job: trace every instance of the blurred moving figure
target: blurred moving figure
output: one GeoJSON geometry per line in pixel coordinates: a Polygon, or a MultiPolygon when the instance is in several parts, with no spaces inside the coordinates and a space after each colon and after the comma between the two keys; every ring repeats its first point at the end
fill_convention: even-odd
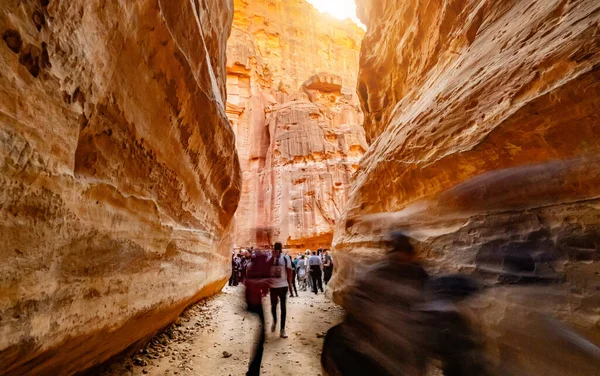
{"type": "Polygon", "coordinates": [[[343,298],[347,313],[345,320],[327,333],[322,354],[322,364],[328,375],[424,375],[430,358],[440,359],[445,375],[486,375],[485,370],[478,365],[477,343],[467,321],[453,305],[476,291],[475,284],[466,278],[456,276],[431,280],[416,258],[408,237],[400,233],[393,233],[391,237],[392,249],[383,259],[363,270],[343,298]]]}
{"type": "Polygon", "coordinates": [[[265,335],[265,331],[264,327],[265,323],[264,313],[262,303],[263,291],[269,289],[271,268],[269,256],[265,251],[253,251],[252,257],[247,265],[246,280],[246,288],[245,292],[247,307],[248,311],[257,315],[259,319],[258,341],[252,358],[249,365],[247,376],[256,376],[260,374],[260,368],[264,349],[265,335]]]}
{"type": "Polygon", "coordinates": [[[462,314],[459,304],[465,299],[473,295],[479,291],[479,286],[470,278],[460,275],[450,275],[432,279],[427,283],[426,290],[428,301],[418,309],[423,314],[425,327],[428,334],[423,345],[429,357],[440,361],[444,376],[479,375],[487,375],[482,338],[475,332],[466,316],[462,314]]]}
{"type": "Polygon", "coordinates": [[[326,336],[322,356],[322,364],[328,375],[421,375],[425,370],[425,361],[419,348],[418,331],[415,319],[419,317],[412,312],[412,308],[424,303],[422,296],[428,277],[425,271],[413,256],[413,248],[406,237],[395,232],[392,236],[392,249],[383,259],[361,271],[353,284],[343,298],[347,313],[345,320],[339,325],[329,330],[326,336]]]}

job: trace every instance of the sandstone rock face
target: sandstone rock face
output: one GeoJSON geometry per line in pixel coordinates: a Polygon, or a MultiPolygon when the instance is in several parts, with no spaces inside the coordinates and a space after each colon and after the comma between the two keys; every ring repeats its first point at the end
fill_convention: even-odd
{"type": "Polygon", "coordinates": [[[236,0],[232,34],[228,42],[227,63],[227,113],[234,129],[243,176],[243,190],[236,216],[235,242],[239,247],[256,244],[255,228],[270,228],[274,238],[295,247],[314,248],[331,244],[334,225],[341,213],[347,194],[352,175],[360,158],[367,147],[357,97],[354,93],[357,79],[359,46],[363,31],[351,21],[339,21],[326,14],[321,14],[303,0],[286,0],[252,1],[236,0]]]}
{"type": "MultiPolygon", "coordinates": [[[[366,136],[372,144],[359,166],[344,215],[336,229],[334,241],[338,270],[335,285],[342,289],[353,270],[346,255],[364,258],[379,254],[379,243],[389,228],[400,227],[423,242],[420,248],[433,270],[447,271],[506,268],[505,258],[513,254],[531,256],[535,262],[535,278],[542,272],[545,255],[561,261],[557,276],[566,280],[552,290],[566,293],[560,303],[548,298],[548,310],[556,313],[599,342],[598,317],[591,312],[598,303],[600,244],[600,178],[597,155],[600,151],[600,29],[600,3],[591,0],[509,1],[359,1],[359,12],[368,29],[362,45],[358,90],[365,117],[366,136]]],[[[507,320],[510,314],[496,312],[495,322],[507,320]]]]}
{"type": "Polygon", "coordinates": [[[225,114],[225,48],[233,13],[231,2],[216,0],[198,2],[154,0],[128,2],[7,0],[0,5],[0,207],[1,264],[0,269],[0,373],[13,375],[32,374],[71,374],[105,360],[172,321],[190,302],[219,290],[228,277],[231,237],[226,235],[239,199],[241,177],[232,131],[225,114]]]}

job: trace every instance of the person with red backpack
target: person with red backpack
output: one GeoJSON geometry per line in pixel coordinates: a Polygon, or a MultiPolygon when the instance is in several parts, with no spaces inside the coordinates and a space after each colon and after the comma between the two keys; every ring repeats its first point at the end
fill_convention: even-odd
{"type": "Polygon", "coordinates": [[[257,315],[260,321],[258,336],[258,341],[251,361],[246,376],[259,376],[264,348],[265,338],[265,332],[264,328],[265,320],[262,302],[263,292],[270,287],[271,267],[269,256],[265,251],[258,250],[253,252],[249,261],[246,267],[246,280],[245,282],[246,288],[245,292],[246,296],[247,310],[257,315]]]}

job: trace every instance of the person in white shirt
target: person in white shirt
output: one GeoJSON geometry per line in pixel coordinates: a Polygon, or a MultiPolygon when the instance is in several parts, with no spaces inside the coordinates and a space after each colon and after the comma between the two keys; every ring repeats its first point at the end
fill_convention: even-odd
{"type": "Polygon", "coordinates": [[[312,289],[315,294],[318,294],[317,287],[323,293],[322,280],[322,262],[321,257],[316,254],[316,252],[312,252],[312,256],[308,260],[308,264],[310,268],[310,276],[312,280],[312,289]]]}
{"type": "Polygon", "coordinates": [[[307,273],[307,280],[308,288],[313,291],[312,276],[311,278],[310,268],[308,263],[309,259],[311,256],[311,252],[308,248],[305,252],[305,265],[307,273]]]}
{"type": "Polygon", "coordinates": [[[288,256],[282,254],[282,244],[278,242],[274,244],[274,251],[271,260],[271,277],[270,290],[271,310],[273,318],[273,322],[271,330],[274,332],[276,328],[277,320],[277,310],[278,300],[281,304],[281,320],[280,335],[283,339],[288,337],[285,331],[286,313],[286,300],[288,288],[288,282],[293,266],[292,262],[288,256]]]}
{"type": "Polygon", "coordinates": [[[306,291],[307,289],[308,273],[307,269],[308,269],[307,261],[304,256],[305,255],[300,255],[296,268],[296,271],[299,285],[303,291],[306,291]]]}

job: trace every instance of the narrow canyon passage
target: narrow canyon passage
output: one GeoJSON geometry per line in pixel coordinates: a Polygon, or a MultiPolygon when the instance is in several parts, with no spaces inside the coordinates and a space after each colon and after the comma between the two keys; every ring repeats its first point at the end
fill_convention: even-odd
{"type": "MultiPolygon", "coordinates": [[[[118,359],[107,365],[105,369],[96,371],[94,376],[166,375],[244,375],[248,368],[248,364],[256,339],[258,319],[246,311],[243,294],[244,286],[226,286],[222,292],[213,297],[192,306],[164,332],[154,337],[148,344],[133,355],[118,359]]],[[[343,314],[343,309],[333,303],[322,294],[316,295],[309,291],[299,291],[299,297],[288,298],[287,329],[289,337],[285,339],[279,337],[278,332],[270,333],[269,329],[272,322],[271,314],[267,314],[266,323],[268,334],[262,366],[262,375],[301,375],[316,376],[322,373],[320,359],[324,332],[341,321],[343,314]]],[[[265,312],[270,312],[270,304],[267,297],[264,302],[265,312]]]]}
{"type": "Polygon", "coordinates": [[[85,375],[93,370],[107,376],[138,375],[243,375],[254,340],[255,320],[245,312],[241,287],[221,290],[233,270],[268,248],[270,267],[281,273],[281,264],[272,257],[276,241],[291,254],[327,249],[313,267],[333,257],[327,296],[305,293],[289,300],[288,340],[269,334],[262,370],[268,375],[318,375],[322,333],[348,315],[333,337],[346,353],[324,356],[335,371],[352,360],[385,374],[422,375],[431,362],[449,375],[600,375],[600,0],[357,0],[348,2],[357,17],[339,19],[312,6],[324,2],[335,12],[337,0],[0,0],[0,376],[85,375]],[[473,366],[490,372],[450,372],[453,366],[473,366]]]}

